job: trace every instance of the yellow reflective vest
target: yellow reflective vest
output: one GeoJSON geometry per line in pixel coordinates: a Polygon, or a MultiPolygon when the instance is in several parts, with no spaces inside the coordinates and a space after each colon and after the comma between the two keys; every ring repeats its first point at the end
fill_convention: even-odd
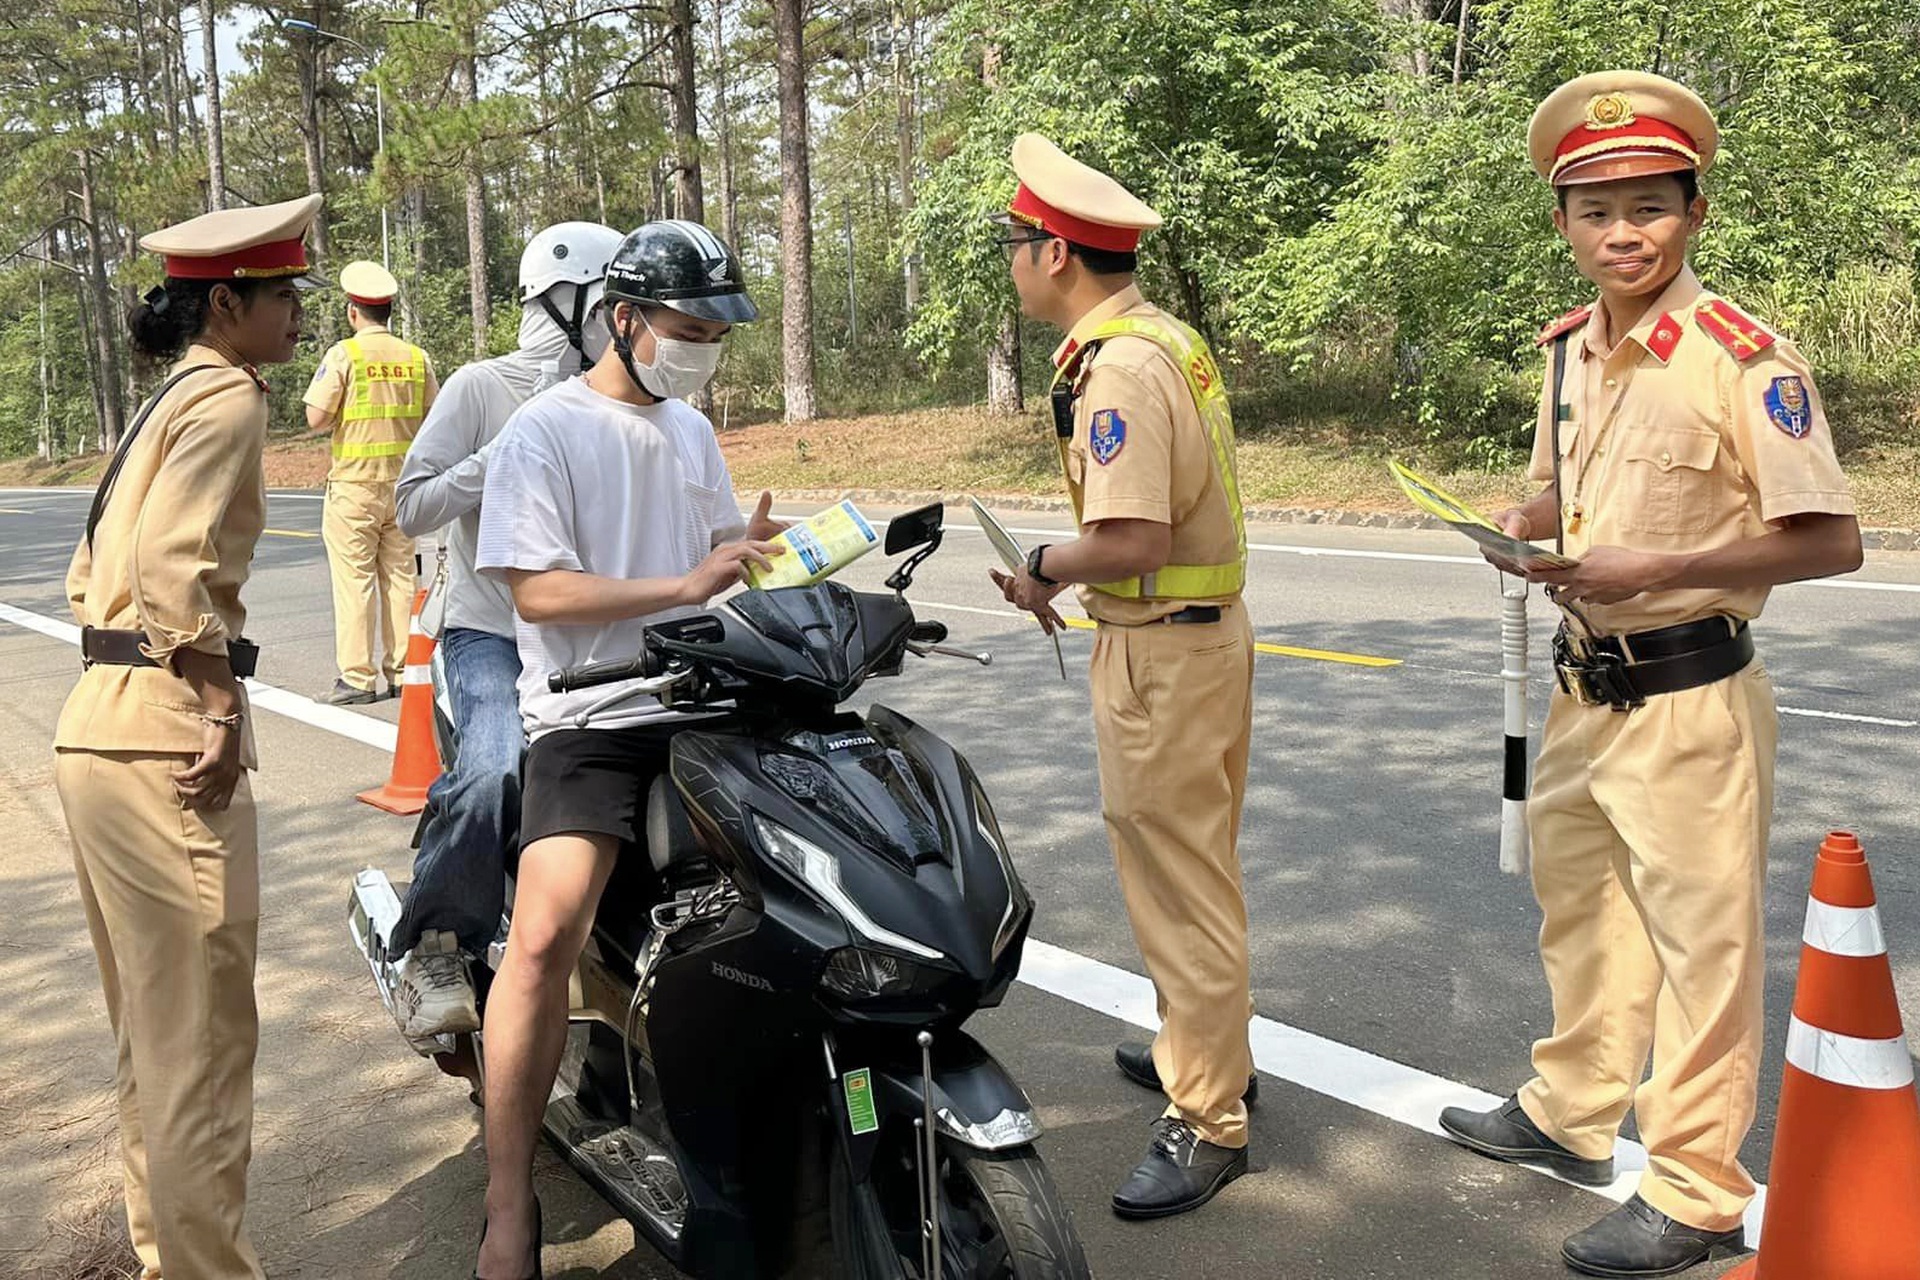
{"type": "Polygon", "coordinates": [[[346,367],[346,389],[332,437],[330,480],[397,481],[407,451],[424,418],[430,401],[428,357],[421,349],[379,329],[343,340],[327,356],[329,368],[339,358],[346,367]]]}
{"type": "MultiPolygon", "coordinates": [[[[1244,587],[1247,558],[1245,522],[1235,468],[1235,438],[1230,406],[1221,374],[1208,346],[1196,331],[1175,319],[1125,314],[1100,324],[1086,338],[1079,358],[1057,370],[1054,386],[1076,375],[1098,343],[1119,335],[1149,339],[1165,351],[1186,382],[1208,436],[1216,472],[1222,484],[1237,540],[1237,559],[1229,563],[1205,565],[1168,564],[1146,577],[1095,585],[1094,590],[1127,599],[1217,599],[1237,594],[1244,587]]],[[[1056,439],[1064,472],[1068,468],[1069,439],[1056,439]]],[[[1080,494],[1069,484],[1077,521],[1080,517],[1080,494]]]]}

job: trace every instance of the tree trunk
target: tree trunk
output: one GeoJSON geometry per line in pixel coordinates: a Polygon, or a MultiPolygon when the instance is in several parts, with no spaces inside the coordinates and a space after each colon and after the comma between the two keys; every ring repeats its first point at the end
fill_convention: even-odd
{"type": "MultiPolygon", "coordinates": [[[[463,161],[470,286],[472,298],[473,355],[477,359],[487,356],[490,319],[488,253],[486,234],[485,186],[477,145],[471,145],[463,161]]],[[[464,33],[465,48],[458,61],[459,89],[463,103],[470,107],[477,105],[477,32],[471,29],[464,33]]]]}
{"type": "Polygon", "coordinates": [[[1465,59],[1469,28],[1471,7],[1470,0],[1457,0],[1458,5],[1456,39],[1452,72],[1452,82],[1456,87],[1462,84],[1464,75],[1465,59]]]}
{"type": "Polygon", "coordinates": [[[119,355],[114,338],[111,301],[104,247],[107,236],[98,219],[91,155],[83,149],[78,155],[81,184],[82,213],[87,229],[87,272],[92,304],[96,320],[94,327],[94,361],[100,392],[100,447],[104,450],[115,448],[125,428],[125,412],[119,355]]]}
{"type": "Polygon", "coordinates": [[[698,109],[693,0],[668,0],[670,61],[671,69],[669,104],[676,149],[676,200],[680,218],[704,224],[705,216],[698,130],[698,109]]]}
{"type": "Polygon", "coordinates": [[[226,178],[218,60],[215,0],[201,0],[200,9],[205,70],[205,91],[207,103],[208,210],[218,210],[226,207],[226,178]]]}
{"type": "Polygon", "coordinates": [[[174,73],[174,60],[175,48],[171,13],[163,6],[160,13],[159,42],[160,64],[160,86],[166,114],[169,153],[178,156],[180,148],[181,118],[179,110],[177,82],[174,73]]]}
{"type": "Polygon", "coordinates": [[[1017,312],[1010,309],[1002,313],[994,339],[987,353],[988,410],[992,413],[1011,415],[1020,413],[1023,409],[1019,351],[1019,320],[1017,312]]]}
{"type": "MultiPolygon", "coordinates": [[[[56,233],[56,239],[63,245],[66,262],[73,269],[67,274],[74,290],[75,303],[84,346],[93,347],[97,352],[95,311],[88,274],[82,266],[82,257],[73,223],[69,220],[56,233]]],[[[108,410],[102,391],[102,380],[97,359],[88,363],[88,384],[96,426],[106,420],[108,410]]],[[[75,452],[82,453],[86,451],[83,437],[75,452]]]]}
{"type": "Polygon", "coordinates": [[[429,265],[426,237],[426,195],[424,186],[416,179],[409,181],[405,191],[403,236],[412,256],[412,274],[410,286],[402,289],[400,301],[404,334],[410,338],[418,331],[420,323],[417,298],[420,282],[425,280],[429,265]]]}
{"type": "Polygon", "coordinates": [[[804,36],[804,0],[772,0],[778,87],[781,182],[782,326],[785,421],[808,421],[817,417],[812,306],[812,261],[809,133],[804,36]]]}
{"type": "MultiPolygon", "coordinates": [[[[914,82],[909,74],[906,52],[911,30],[905,20],[903,0],[894,0],[892,14],[893,65],[897,111],[897,158],[900,214],[904,225],[915,207],[913,163],[914,147],[914,82]]],[[[904,237],[902,245],[906,312],[910,315],[917,309],[920,290],[920,257],[910,232],[904,237]]]]}
{"type": "MultiPolygon", "coordinates": [[[[321,57],[321,42],[316,39],[305,41],[305,56],[300,58],[300,81],[301,111],[299,128],[302,140],[308,192],[326,194],[324,158],[318,104],[319,65],[321,57]]],[[[325,213],[314,222],[311,238],[316,270],[323,270],[330,253],[325,213]]],[[[316,10],[316,20],[324,25],[324,5],[316,10]]]]}
{"type": "Polygon", "coordinates": [[[726,0],[716,0],[712,31],[712,75],[715,92],[715,116],[718,133],[719,171],[719,195],[722,238],[737,254],[742,251],[738,236],[736,187],[728,90],[729,82],[728,52],[725,41],[726,0]]]}
{"type": "Polygon", "coordinates": [[[171,14],[171,46],[180,105],[184,110],[193,149],[198,151],[203,143],[201,124],[192,89],[192,81],[187,64],[183,16],[186,0],[175,0],[171,14]]]}

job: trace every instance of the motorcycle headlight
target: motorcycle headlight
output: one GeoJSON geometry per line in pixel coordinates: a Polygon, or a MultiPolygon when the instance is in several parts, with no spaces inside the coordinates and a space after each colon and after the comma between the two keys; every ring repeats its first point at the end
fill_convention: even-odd
{"type": "Polygon", "coordinates": [[[911,994],[927,980],[938,981],[939,975],[901,956],[858,947],[844,947],[830,953],[819,984],[826,991],[847,999],[860,1000],[911,994]]]}
{"type": "Polygon", "coordinates": [[[754,811],[750,822],[761,849],[773,860],[810,889],[825,904],[838,912],[851,928],[865,940],[916,957],[937,961],[945,958],[941,952],[877,924],[844,889],[837,857],[796,833],[754,811]]]}

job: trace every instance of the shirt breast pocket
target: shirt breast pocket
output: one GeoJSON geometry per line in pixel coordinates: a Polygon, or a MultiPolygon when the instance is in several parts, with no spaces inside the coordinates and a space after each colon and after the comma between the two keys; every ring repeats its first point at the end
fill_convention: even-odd
{"type": "Polygon", "coordinates": [[[1666,536],[1700,533],[1711,527],[1718,516],[1714,470],[1721,443],[1717,432],[1667,428],[1630,430],[1622,442],[1622,526],[1628,530],[1666,536]]]}
{"type": "Polygon", "coordinates": [[[705,486],[689,478],[684,483],[683,553],[687,570],[697,566],[712,550],[712,532],[719,520],[716,510],[721,490],[716,486],[705,486]]]}

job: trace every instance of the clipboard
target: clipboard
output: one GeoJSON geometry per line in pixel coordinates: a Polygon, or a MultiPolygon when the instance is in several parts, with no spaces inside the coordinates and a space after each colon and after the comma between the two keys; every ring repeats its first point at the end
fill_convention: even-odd
{"type": "Polygon", "coordinates": [[[1507,534],[1481,513],[1452,495],[1435,483],[1397,461],[1389,461],[1389,468],[1402,489],[1416,506],[1497,555],[1528,568],[1564,569],[1574,567],[1578,562],[1574,559],[1507,534]]]}
{"type": "MultiPolygon", "coordinates": [[[[1023,573],[1026,569],[1027,554],[1013,534],[976,498],[969,496],[968,501],[983,531],[1006,569],[1013,573],[1023,573]]],[[[1067,679],[1058,633],[1050,632],[1061,678],[1067,679]]]]}

